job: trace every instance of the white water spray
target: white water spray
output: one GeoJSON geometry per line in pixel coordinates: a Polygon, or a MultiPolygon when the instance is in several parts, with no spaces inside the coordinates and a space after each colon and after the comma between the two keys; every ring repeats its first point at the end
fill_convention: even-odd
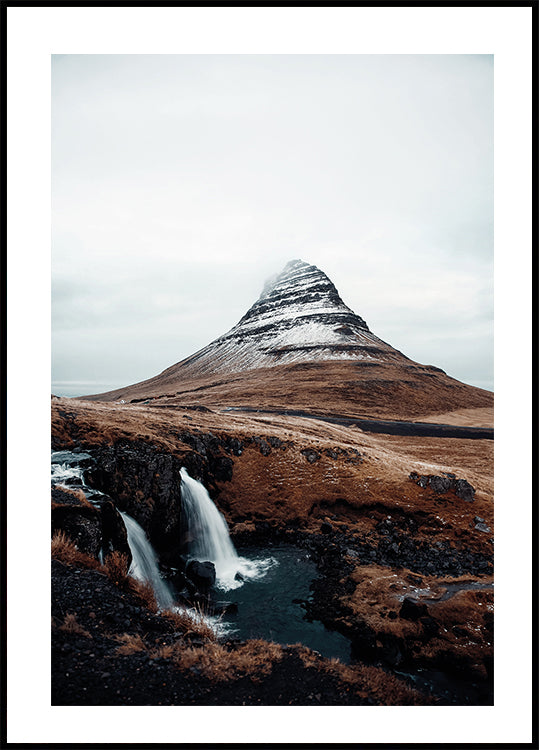
{"type": "Polygon", "coordinates": [[[201,561],[210,561],[214,563],[216,572],[216,583],[220,589],[229,590],[241,586],[244,580],[262,577],[276,561],[272,558],[261,560],[249,560],[238,555],[230,538],[228,527],[224,518],[215,505],[203,485],[190,477],[186,469],[182,468],[180,472],[182,501],[187,523],[187,529],[191,539],[189,546],[189,558],[201,561]]]}
{"type": "Polygon", "coordinates": [[[139,580],[150,583],[154,591],[158,605],[162,610],[172,607],[174,601],[170,590],[167,584],[160,576],[156,555],[142,527],[132,518],[124,512],[120,511],[127,531],[128,542],[132,555],[132,561],[129,574],[139,580]]]}
{"type": "MultiPolygon", "coordinates": [[[[176,607],[172,593],[168,585],[160,576],[156,554],[143,529],[136,521],[125,512],[119,511],[126,527],[128,542],[132,555],[132,561],[129,574],[139,580],[147,582],[152,586],[159,608],[186,613],[193,621],[195,625],[202,622],[214,630],[217,635],[225,634],[228,628],[215,617],[207,617],[195,608],[176,607]]],[[[70,451],[51,452],[51,480],[53,486],[58,485],[68,488],[75,483],[80,484],[90,502],[106,496],[102,493],[87,486],[84,479],[84,470],[80,465],[80,460],[90,458],[89,454],[76,454],[70,451]]],[[[100,562],[104,563],[103,552],[102,548],[99,553],[100,562]]]]}

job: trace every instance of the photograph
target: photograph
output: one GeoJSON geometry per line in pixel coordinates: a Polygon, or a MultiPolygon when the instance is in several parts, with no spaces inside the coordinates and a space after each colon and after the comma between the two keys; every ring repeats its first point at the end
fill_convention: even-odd
{"type": "Polygon", "coordinates": [[[52,62],[52,703],[63,705],[491,705],[493,701],[493,448],[493,57],[486,55],[58,55],[52,62]]]}
{"type": "Polygon", "coordinates": [[[337,7],[1,6],[5,42],[7,207],[6,318],[6,439],[4,703],[0,742],[11,746],[274,746],[451,747],[532,746],[539,736],[531,711],[537,699],[536,607],[532,453],[533,177],[537,173],[532,76],[538,5],[532,0],[518,5],[337,7]]]}

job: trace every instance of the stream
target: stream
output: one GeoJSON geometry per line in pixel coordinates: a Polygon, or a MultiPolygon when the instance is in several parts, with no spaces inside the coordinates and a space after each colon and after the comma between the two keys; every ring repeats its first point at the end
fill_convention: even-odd
{"type": "Polygon", "coordinates": [[[261,638],[285,645],[302,644],[328,658],[338,658],[344,663],[351,663],[350,641],[338,632],[329,630],[319,621],[306,619],[303,603],[310,598],[310,584],[317,574],[316,566],[305,550],[291,545],[278,545],[270,548],[246,547],[240,549],[240,554],[252,560],[267,558],[269,551],[276,564],[268,568],[264,576],[252,581],[246,581],[242,587],[234,590],[230,599],[238,605],[238,614],[224,616],[223,620],[228,626],[227,630],[230,635],[244,639],[261,638]]]}
{"type": "MultiPolygon", "coordinates": [[[[236,550],[230,539],[226,522],[213,503],[204,487],[181,469],[182,491],[185,495],[189,523],[193,530],[198,529],[197,543],[203,555],[197,559],[214,561],[218,578],[212,592],[212,600],[218,605],[224,605],[225,614],[208,619],[219,636],[243,639],[261,638],[285,645],[302,644],[327,658],[337,658],[346,665],[352,662],[350,640],[338,632],[329,630],[319,621],[305,619],[305,605],[311,596],[310,585],[317,575],[317,568],[308,551],[292,545],[244,546],[236,550]]],[[[133,556],[131,575],[150,581],[162,606],[175,606],[172,592],[160,574],[157,556],[141,527],[122,511],[133,556]]],[[[412,672],[394,670],[420,689],[431,691],[442,698],[445,703],[465,705],[477,701],[484,702],[484,687],[453,679],[440,672],[417,669],[412,672]]],[[[85,485],[84,472],[93,462],[91,455],[83,452],[57,451],[51,455],[51,484],[83,490],[88,500],[98,506],[104,494],[85,485]]],[[[454,584],[443,584],[445,591],[435,597],[440,601],[449,598],[461,589],[491,588],[492,584],[458,582],[454,584]]],[[[431,598],[433,592],[417,588],[414,598],[419,601],[431,598]]]]}

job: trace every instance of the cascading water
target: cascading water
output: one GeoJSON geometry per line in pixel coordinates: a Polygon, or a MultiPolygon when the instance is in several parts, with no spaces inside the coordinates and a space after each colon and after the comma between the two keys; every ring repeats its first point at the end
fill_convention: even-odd
{"type": "Polygon", "coordinates": [[[216,582],[219,588],[226,590],[238,588],[245,579],[259,578],[265,574],[270,567],[276,564],[274,558],[251,560],[238,556],[230,537],[228,527],[224,518],[211,499],[207,491],[201,483],[190,477],[186,469],[181,468],[181,494],[188,532],[191,538],[188,554],[190,559],[213,562],[216,570],[216,582]]]}
{"type": "MultiPolygon", "coordinates": [[[[159,609],[169,609],[184,612],[196,623],[203,622],[209,626],[218,634],[226,632],[227,628],[215,618],[205,616],[193,608],[176,607],[170,587],[160,576],[156,554],[143,529],[134,519],[125,512],[119,511],[126,527],[128,542],[132,555],[132,562],[129,572],[132,577],[148,582],[153,588],[159,609]]],[[[87,499],[98,507],[102,499],[108,499],[106,495],[98,490],[94,490],[87,485],[84,478],[84,467],[91,458],[90,454],[80,452],[62,451],[53,451],[51,455],[51,486],[73,487],[82,489],[87,499]]],[[[100,551],[100,561],[103,562],[102,551],[100,551]]]]}
{"type": "Polygon", "coordinates": [[[83,467],[81,464],[91,456],[86,453],[74,453],[70,451],[53,451],[51,455],[51,485],[68,486],[78,485],[82,487],[84,483],[83,476],[83,467]]]}
{"type": "Polygon", "coordinates": [[[136,579],[150,583],[154,591],[158,606],[162,609],[170,609],[174,602],[172,594],[166,582],[161,578],[156,555],[142,527],[125,512],[120,511],[127,531],[128,542],[132,555],[132,564],[128,573],[136,579]]]}
{"type": "MultiPolygon", "coordinates": [[[[135,578],[150,583],[154,591],[158,606],[162,609],[171,608],[174,602],[170,588],[160,576],[156,553],[148,540],[144,531],[137,522],[126,513],[119,511],[126,527],[128,542],[132,555],[132,563],[129,573],[135,578]]],[[[90,454],[65,451],[52,452],[51,471],[51,481],[52,485],[81,487],[89,501],[97,505],[106,497],[103,493],[88,487],[84,479],[84,462],[91,458],[90,454]]],[[[103,562],[102,551],[99,560],[103,562]]]]}

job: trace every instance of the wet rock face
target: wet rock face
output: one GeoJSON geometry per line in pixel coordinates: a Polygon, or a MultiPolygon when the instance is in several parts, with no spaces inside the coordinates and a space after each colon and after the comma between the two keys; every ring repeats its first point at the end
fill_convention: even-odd
{"type": "MultiPolygon", "coordinates": [[[[181,484],[179,471],[183,463],[169,455],[161,453],[142,443],[133,443],[121,442],[111,446],[102,446],[95,454],[95,466],[86,472],[85,478],[88,484],[110,496],[118,508],[128,513],[144,528],[152,544],[164,560],[174,559],[180,536],[181,484]]],[[[112,511],[107,516],[113,526],[114,522],[112,511]]]]}
{"type": "Polygon", "coordinates": [[[103,555],[105,557],[113,551],[117,551],[126,556],[130,565],[132,558],[131,550],[129,546],[126,527],[120,514],[111,501],[105,501],[101,503],[100,514],[101,512],[102,533],[103,555]]]}
{"type": "MultiPolygon", "coordinates": [[[[214,498],[220,493],[217,483],[231,481],[233,469],[233,456],[242,454],[243,444],[238,438],[221,437],[208,433],[193,433],[183,432],[178,434],[179,440],[193,449],[180,458],[162,452],[145,443],[139,442],[120,441],[113,445],[101,446],[94,454],[94,466],[86,472],[85,479],[89,485],[110,496],[119,509],[128,513],[141,525],[164,563],[174,565],[181,553],[182,535],[182,510],[180,469],[184,466],[192,477],[203,482],[214,498]]],[[[110,514],[106,516],[114,526],[114,517],[110,514]]]]}
{"type": "Polygon", "coordinates": [[[104,557],[116,550],[125,556],[130,564],[132,556],[127,539],[127,532],[122,518],[111,501],[103,501],[99,507],[92,506],[77,494],[60,488],[53,488],[52,493],[51,526],[51,534],[58,532],[64,532],[76,545],[79,550],[97,559],[102,549],[104,557]]]}

